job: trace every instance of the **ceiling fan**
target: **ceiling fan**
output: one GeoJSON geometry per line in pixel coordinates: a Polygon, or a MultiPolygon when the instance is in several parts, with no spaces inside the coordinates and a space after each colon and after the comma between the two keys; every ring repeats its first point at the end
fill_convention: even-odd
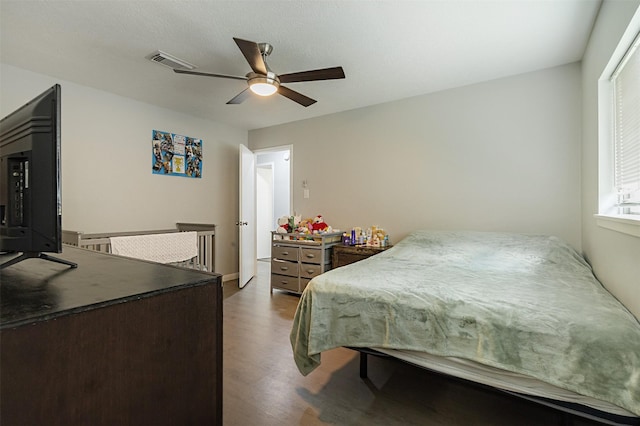
{"type": "Polygon", "coordinates": [[[262,96],[269,96],[277,92],[305,107],[315,104],[315,100],[280,84],[310,81],[338,79],[344,79],[345,75],[342,67],[336,67],[305,71],[278,75],[273,72],[266,63],[266,58],[273,52],[273,46],[267,43],[257,43],[233,37],[252,70],[245,77],[177,69],[173,71],[177,73],[243,80],[247,81],[249,87],[227,102],[227,104],[240,104],[253,93],[262,96]]]}

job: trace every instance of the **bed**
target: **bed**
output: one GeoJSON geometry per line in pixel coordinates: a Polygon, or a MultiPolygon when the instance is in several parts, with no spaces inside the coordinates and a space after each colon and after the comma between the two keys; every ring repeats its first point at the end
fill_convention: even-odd
{"type": "Polygon", "coordinates": [[[295,362],[301,373],[307,376],[321,363],[321,352],[338,347],[371,349],[420,366],[536,400],[561,409],[610,423],[640,424],[640,322],[596,280],[588,264],[574,249],[556,237],[503,233],[441,231],[416,231],[383,253],[356,263],[332,270],[314,278],[302,294],[295,316],[290,338],[295,362]]]}

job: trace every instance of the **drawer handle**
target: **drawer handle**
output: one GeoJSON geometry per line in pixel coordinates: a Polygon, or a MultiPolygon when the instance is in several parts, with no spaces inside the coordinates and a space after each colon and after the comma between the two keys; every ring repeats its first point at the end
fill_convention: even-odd
{"type": "Polygon", "coordinates": [[[316,271],[312,269],[308,269],[307,272],[308,274],[312,274],[316,271]]]}
{"type": "Polygon", "coordinates": [[[284,251],[283,253],[282,251],[282,255],[287,256],[285,255],[289,255],[289,252],[288,251],[284,251]]]}
{"type": "Polygon", "coordinates": [[[290,283],[286,280],[281,280],[281,284],[286,285],[290,283]]]}
{"type": "Polygon", "coordinates": [[[284,266],[282,266],[279,268],[283,271],[289,270],[288,269],[288,267],[284,266]]]}
{"type": "Polygon", "coordinates": [[[306,257],[309,258],[314,258],[315,256],[315,254],[306,254],[306,257]]]}

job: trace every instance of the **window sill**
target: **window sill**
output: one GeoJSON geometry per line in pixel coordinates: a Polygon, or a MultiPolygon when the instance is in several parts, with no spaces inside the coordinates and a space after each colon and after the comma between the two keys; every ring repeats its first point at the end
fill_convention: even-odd
{"type": "Polygon", "coordinates": [[[619,232],[638,237],[640,237],[640,215],[631,215],[595,214],[594,216],[599,226],[619,232]]]}

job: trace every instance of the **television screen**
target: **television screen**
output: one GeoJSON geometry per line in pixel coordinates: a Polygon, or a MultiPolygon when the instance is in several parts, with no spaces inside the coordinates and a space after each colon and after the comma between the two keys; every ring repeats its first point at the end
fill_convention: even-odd
{"type": "Polygon", "coordinates": [[[1,265],[2,269],[26,258],[37,257],[72,265],[68,262],[48,256],[45,252],[58,253],[62,251],[61,206],[61,180],[60,139],[61,87],[57,84],[0,120],[0,251],[22,253],[1,265]]]}

